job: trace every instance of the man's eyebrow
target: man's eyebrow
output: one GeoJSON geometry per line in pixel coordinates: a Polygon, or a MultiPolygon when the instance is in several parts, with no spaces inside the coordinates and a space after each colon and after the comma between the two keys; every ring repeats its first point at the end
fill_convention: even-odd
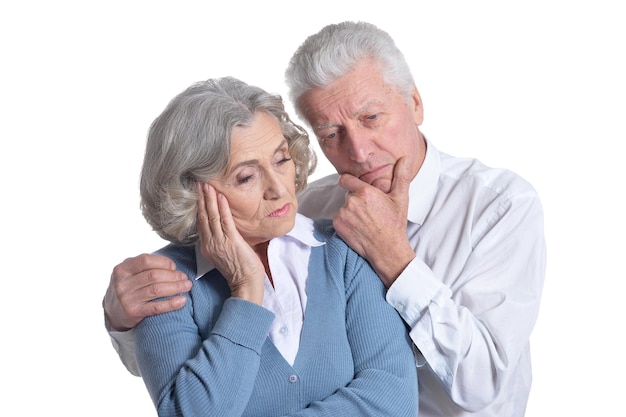
{"type": "Polygon", "coordinates": [[[381,101],[376,99],[372,99],[370,100],[369,100],[362,106],[354,112],[352,116],[355,117],[365,112],[370,107],[374,105],[377,105],[381,103],[381,101]]]}
{"type": "MultiPolygon", "coordinates": [[[[380,101],[376,99],[373,99],[368,101],[362,106],[354,112],[352,113],[351,117],[356,117],[361,114],[365,112],[370,107],[374,105],[380,104],[380,101]]],[[[313,130],[316,131],[332,128],[339,126],[335,123],[329,123],[325,124],[318,125],[313,127],[313,130]]]]}
{"type": "Polygon", "coordinates": [[[327,124],[318,125],[314,127],[313,126],[314,131],[323,130],[335,127],[338,125],[334,123],[329,123],[327,124]]]}

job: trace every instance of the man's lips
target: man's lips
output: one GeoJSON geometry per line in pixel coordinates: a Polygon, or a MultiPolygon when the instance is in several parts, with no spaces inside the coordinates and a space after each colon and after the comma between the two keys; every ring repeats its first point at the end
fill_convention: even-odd
{"type": "Polygon", "coordinates": [[[369,184],[371,184],[377,179],[378,179],[384,175],[389,166],[388,165],[384,165],[375,168],[359,176],[359,179],[369,184]]]}
{"type": "Polygon", "coordinates": [[[267,216],[269,217],[278,218],[286,216],[290,211],[290,204],[288,203],[282,207],[272,212],[267,216]]]}

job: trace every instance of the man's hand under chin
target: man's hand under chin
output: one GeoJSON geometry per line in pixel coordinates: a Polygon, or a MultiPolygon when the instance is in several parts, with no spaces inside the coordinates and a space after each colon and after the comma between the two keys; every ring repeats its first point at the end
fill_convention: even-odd
{"type": "Polygon", "coordinates": [[[386,286],[390,286],[415,256],[414,251],[409,243],[406,233],[406,227],[411,177],[410,172],[411,167],[408,158],[401,158],[396,164],[390,190],[386,193],[350,174],[344,174],[340,176],[339,184],[348,191],[345,204],[334,217],[333,224],[340,237],[354,250],[368,260],[386,286]]]}

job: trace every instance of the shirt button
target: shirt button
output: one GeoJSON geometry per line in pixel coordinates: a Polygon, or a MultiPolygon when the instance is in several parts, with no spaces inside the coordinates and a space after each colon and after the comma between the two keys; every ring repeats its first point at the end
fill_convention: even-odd
{"type": "Polygon", "coordinates": [[[289,378],[289,382],[294,383],[298,381],[298,379],[297,375],[293,374],[295,375],[290,375],[289,378]]]}
{"type": "Polygon", "coordinates": [[[404,309],[404,305],[402,304],[397,304],[396,303],[395,308],[398,312],[402,312],[404,309]]]}
{"type": "Polygon", "coordinates": [[[282,326],[279,330],[280,334],[284,335],[288,332],[288,328],[286,326],[282,326]]]}

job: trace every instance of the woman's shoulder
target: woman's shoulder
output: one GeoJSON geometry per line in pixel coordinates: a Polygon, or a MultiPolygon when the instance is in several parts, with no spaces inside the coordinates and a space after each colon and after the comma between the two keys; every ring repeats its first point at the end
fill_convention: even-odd
{"type": "Polygon", "coordinates": [[[322,219],[314,219],[314,236],[319,240],[324,242],[328,245],[339,248],[349,249],[348,245],[340,238],[333,226],[332,219],[320,218],[322,219]]]}
{"type": "Polygon", "coordinates": [[[331,219],[323,218],[319,218],[317,219],[313,219],[315,237],[319,238],[323,238],[325,241],[331,237],[336,234],[331,219]]]}
{"type": "Polygon", "coordinates": [[[344,265],[351,268],[359,267],[365,260],[349,247],[345,241],[339,236],[333,226],[331,219],[314,219],[314,236],[320,241],[325,242],[324,246],[318,247],[323,250],[323,255],[327,264],[344,265]]]}
{"type": "Polygon", "coordinates": [[[179,245],[169,244],[155,252],[155,254],[168,257],[169,258],[176,263],[176,268],[184,272],[190,277],[195,275],[197,269],[195,247],[194,245],[179,245]]]}

